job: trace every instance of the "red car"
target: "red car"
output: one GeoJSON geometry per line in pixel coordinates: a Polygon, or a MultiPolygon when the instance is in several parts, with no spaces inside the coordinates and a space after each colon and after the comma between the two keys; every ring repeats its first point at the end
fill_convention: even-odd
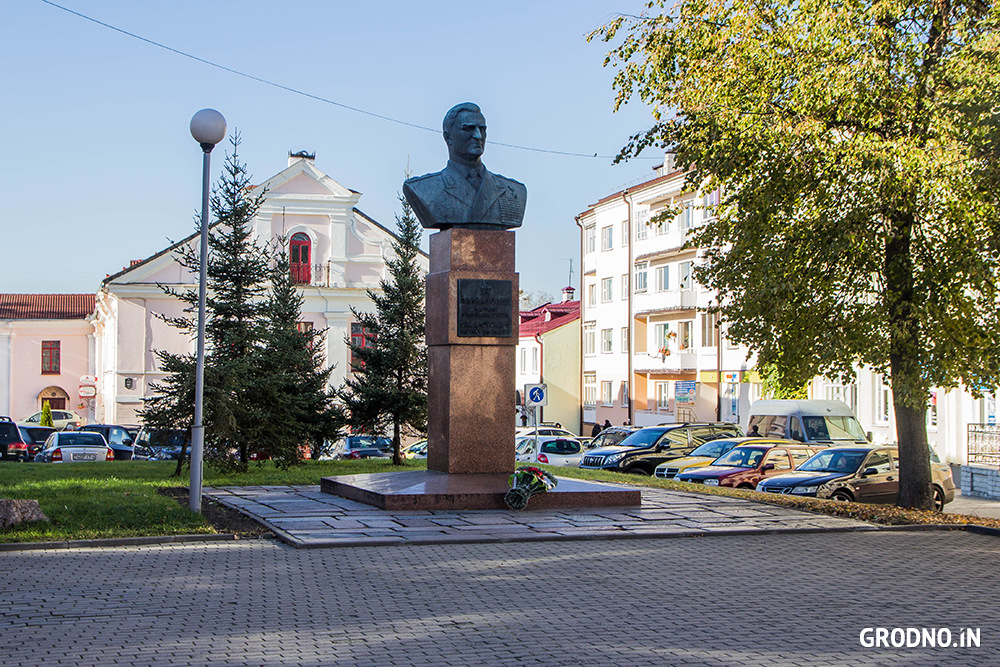
{"type": "Polygon", "coordinates": [[[796,441],[777,439],[761,439],[760,441],[734,448],[714,461],[710,466],[695,468],[677,475],[676,479],[680,481],[737,488],[754,489],[758,482],[769,476],[790,472],[825,446],[805,446],[796,441]]]}

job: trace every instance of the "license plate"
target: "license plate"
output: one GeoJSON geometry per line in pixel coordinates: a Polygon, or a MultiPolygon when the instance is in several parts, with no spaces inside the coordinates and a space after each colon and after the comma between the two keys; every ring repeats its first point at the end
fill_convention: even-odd
{"type": "Polygon", "coordinates": [[[72,461],[96,461],[96,454],[91,453],[89,454],[72,454],[72,461]]]}
{"type": "Polygon", "coordinates": [[[718,486],[720,482],[716,479],[707,479],[704,481],[704,485],[714,486],[718,486]]]}

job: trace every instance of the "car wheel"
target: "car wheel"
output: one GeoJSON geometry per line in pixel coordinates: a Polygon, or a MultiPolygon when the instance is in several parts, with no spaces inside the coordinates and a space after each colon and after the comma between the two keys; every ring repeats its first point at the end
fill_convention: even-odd
{"type": "Polygon", "coordinates": [[[945,504],[945,496],[943,490],[937,486],[933,486],[933,507],[934,511],[939,513],[942,512],[945,504]]]}
{"type": "Polygon", "coordinates": [[[755,487],[751,485],[746,483],[745,483],[738,485],[737,489],[751,490],[755,489],[753,488],[755,487]]]}
{"type": "Polygon", "coordinates": [[[647,471],[640,466],[633,466],[628,468],[624,471],[626,474],[639,475],[650,475],[647,471]]]}
{"type": "Polygon", "coordinates": [[[854,499],[850,493],[846,491],[842,490],[838,490],[832,494],[831,499],[838,502],[854,502],[854,499]]]}

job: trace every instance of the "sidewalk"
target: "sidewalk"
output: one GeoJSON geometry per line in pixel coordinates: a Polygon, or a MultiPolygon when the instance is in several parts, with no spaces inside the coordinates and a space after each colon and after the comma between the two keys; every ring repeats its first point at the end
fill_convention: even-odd
{"type": "Polygon", "coordinates": [[[531,510],[519,511],[424,511],[390,512],[321,492],[318,486],[291,487],[245,487],[205,488],[204,494],[257,519],[287,543],[300,548],[367,546],[401,544],[432,544],[607,539],[728,534],[876,530],[873,525],[859,521],[820,515],[734,498],[647,488],[642,489],[642,507],[626,508],[588,508],[553,510],[531,510]]]}
{"type": "Polygon", "coordinates": [[[955,498],[952,502],[945,505],[944,511],[947,513],[972,515],[987,518],[1000,519],[1000,500],[997,500],[972,496],[963,496],[957,489],[955,498]]]}

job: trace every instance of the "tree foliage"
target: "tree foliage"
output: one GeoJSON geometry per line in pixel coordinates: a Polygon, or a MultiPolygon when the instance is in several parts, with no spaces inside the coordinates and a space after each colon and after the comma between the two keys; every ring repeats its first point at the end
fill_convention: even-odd
{"type": "MultiPolygon", "coordinates": [[[[272,458],[283,468],[301,462],[301,446],[336,434],[330,395],[325,385],[330,371],[323,371],[323,359],[314,343],[323,332],[299,333],[295,327],[301,315],[302,298],[291,283],[287,254],[257,242],[252,224],[266,193],[251,185],[251,177],[238,155],[239,135],[231,138],[232,152],[227,154],[221,179],[211,195],[211,210],[215,220],[210,229],[207,274],[205,379],[204,386],[205,461],[220,470],[245,470],[253,457],[272,458]]],[[[195,388],[195,355],[161,351],[156,352],[165,379],[153,387],[157,394],[147,400],[140,414],[149,427],[188,429],[192,426],[195,388]]],[[[194,338],[197,332],[197,289],[162,286],[163,291],[187,304],[182,316],[163,318],[170,324],[194,338]]],[[[197,276],[201,262],[198,249],[183,244],[176,252],[179,264],[197,276]]]]}
{"type": "Polygon", "coordinates": [[[424,340],[425,322],[424,277],[418,263],[421,228],[407,201],[399,196],[402,213],[396,216],[398,234],[393,244],[394,258],[386,262],[390,280],[381,280],[379,291],[368,290],[368,295],[375,307],[375,312],[362,312],[352,307],[352,313],[364,332],[364,342],[348,340],[354,365],[340,392],[346,422],[355,430],[380,435],[391,431],[394,464],[401,464],[401,436],[407,431],[421,433],[427,430],[427,352],[424,340]]]}
{"type": "Polygon", "coordinates": [[[49,427],[54,427],[54,423],[51,408],[49,402],[45,402],[42,407],[39,424],[40,426],[49,427]]]}
{"type": "Polygon", "coordinates": [[[818,373],[850,379],[856,362],[890,374],[901,459],[901,505],[929,507],[930,479],[925,419],[929,388],[964,385],[975,391],[1000,383],[1000,323],[997,286],[1000,251],[997,148],[1000,141],[1000,70],[997,8],[980,0],[848,0],[841,2],[778,0],[682,0],[666,11],[662,2],[650,3],[651,14],[618,18],[591,35],[614,44],[606,63],[617,66],[615,109],[636,97],[653,106],[654,125],[632,137],[618,158],[627,158],[650,146],[673,149],[692,186],[725,188],[716,219],[698,231],[693,243],[707,249],[698,280],[718,291],[731,337],[757,351],[762,367],[772,367],[781,386],[799,386],[818,373]]]}

